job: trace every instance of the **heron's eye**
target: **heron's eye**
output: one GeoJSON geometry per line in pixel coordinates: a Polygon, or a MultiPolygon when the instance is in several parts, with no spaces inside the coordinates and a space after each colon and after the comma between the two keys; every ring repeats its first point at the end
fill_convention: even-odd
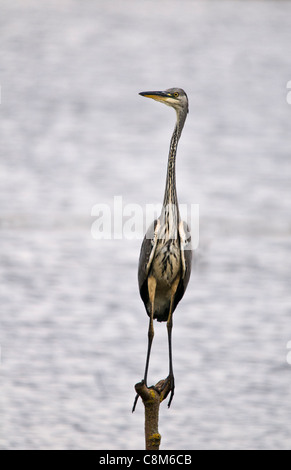
{"type": "Polygon", "coordinates": [[[173,94],[175,98],[179,97],[179,93],[177,92],[176,92],[173,94]]]}

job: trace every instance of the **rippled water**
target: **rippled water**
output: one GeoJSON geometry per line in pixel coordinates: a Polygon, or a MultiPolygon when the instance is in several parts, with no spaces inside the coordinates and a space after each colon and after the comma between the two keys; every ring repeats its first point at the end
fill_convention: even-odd
{"type": "MultiPolygon", "coordinates": [[[[135,383],[143,377],[148,321],[138,291],[136,279],[140,240],[94,240],[91,235],[91,208],[98,203],[112,204],[114,196],[121,196],[124,204],[162,203],[168,146],[175,118],[172,110],[137,95],[140,90],[184,87],[190,100],[190,111],[178,149],[177,182],[180,203],[200,204],[200,240],[188,289],[174,316],[173,346],[176,392],[170,411],[163,402],[159,419],[163,449],[290,449],[291,368],[287,360],[287,344],[291,339],[290,315],[291,305],[290,282],[291,255],[290,125],[291,109],[286,100],[290,75],[291,3],[287,1],[250,2],[206,1],[116,2],[67,0],[45,4],[1,0],[1,104],[0,219],[1,333],[1,449],[143,449],[143,407],[139,402],[135,414],[131,414],[135,383]]],[[[157,323],[149,374],[150,384],[168,375],[166,325],[157,323]]]]}

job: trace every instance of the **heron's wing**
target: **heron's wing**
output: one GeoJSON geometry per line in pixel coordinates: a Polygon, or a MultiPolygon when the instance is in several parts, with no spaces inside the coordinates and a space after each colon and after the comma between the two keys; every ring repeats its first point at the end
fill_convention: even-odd
{"type": "Polygon", "coordinates": [[[149,271],[153,258],[156,247],[157,239],[157,232],[160,222],[157,218],[150,226],[147,231],[143,240],[140,253],[138,271],[138,275],[139,287],[141,288],[142,285],[147,279],[149,271]]]}
{"type": "Polygon", "coordinates": [[[181,256],[182,272],[181,277],[176,293],[174,301],[174,309],[177,305],[182,298],[184,294],[188,284],[190,278],[192,263],[191,235],[189,229],[189,228],[185,222],[181,221],[179,225],[180,248],[181,256]]]}
{"type": "Polygon", "coordinates": [[[147,281],[148,275],[154,255],[156,247],[157,241],[157,232],[160,225],[160,222],[157,218],[150,226],[145,235],[141,248],[138,269],[138,280],[140,293],[143,300],[146,304],[148,300],[147,281]]]}
{"type": "Polygon", "coordinates": [[[185,222],[181,221],[179,225],[180,248],[181,249],[182,271],[182,278],[188,282],[191,273],[192,259],[191,233],[188,226],[185,222]]]}

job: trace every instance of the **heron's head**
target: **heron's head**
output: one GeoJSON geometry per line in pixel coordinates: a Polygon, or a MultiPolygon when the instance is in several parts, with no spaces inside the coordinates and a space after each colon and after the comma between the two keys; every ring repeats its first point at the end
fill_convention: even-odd
{"type": "Polygon", "coordinates": [[[172,107],[177,111],[177,115],[182,114],[187,114],[189,109],[187,96],[184,90],[179,88],[171,88],[164,91],[151,91],[138,93],[142,96],[148,97],[172,107]]]}

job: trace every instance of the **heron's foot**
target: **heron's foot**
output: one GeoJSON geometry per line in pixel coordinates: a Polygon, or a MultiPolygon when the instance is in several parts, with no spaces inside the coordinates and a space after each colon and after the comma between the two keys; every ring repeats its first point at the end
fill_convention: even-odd
{"type": "Polygon", "coordinates": [[[168,404],[168,408],[170,407],[174,394],[175,385],[174,376],[173,374],[169,374],[169,376],[165,379],[163,384],[161,388],[161,391],[164,392],[164,398],[162,399],[165,399],[168,395],[170,392],[170,398],[168,404]]]}
{"type": "MultiPolygon", "coordinates": [[[[135,410],[136,406],[139,396],[140,396],[138,392],[135,397],[132,409],[132,414],[135,410]]],[[[147,386],[144,379],[142,380],[137,385],[136,383],[136,387],[139,387],[140,388],[144,386],[144,385],[147,386]]]]}
{"type": "Polygon", "coordinates": [[[135,410],[136,406],[139,396],[139,394],[136,394],[134,401],[134,403],[132,409],[132,414],[135,410]]]}

